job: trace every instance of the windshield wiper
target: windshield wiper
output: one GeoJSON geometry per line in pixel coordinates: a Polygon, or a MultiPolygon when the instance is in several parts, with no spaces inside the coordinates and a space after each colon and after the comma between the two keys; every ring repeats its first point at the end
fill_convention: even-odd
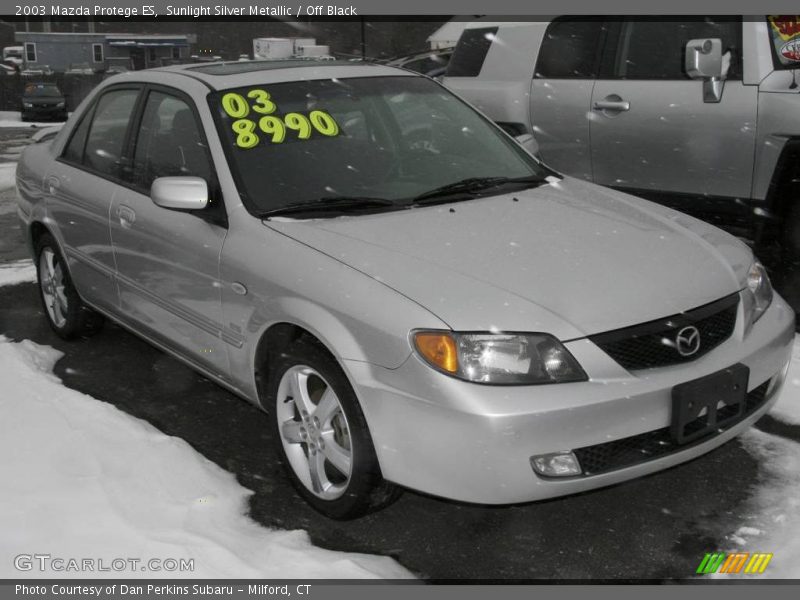
{"type": "Polygon", "coordinates": [[[413,198],[412,202],[415,204],[427,204],[431,200],[437,201],[452,195],[462,193],[471,194],[496,187],[509,184],[521,184],[526,187],[530,187],[544,183],[545,179],[539,176],[532,175],[515,178],[503,177],[476,177],[468,178],[449,184],[435,188],[413,198]]]}
{"type": "Polygon", "coordinates": [[[322,197],[313,201],[291,204],[263,212],[257,215],[261,218],[266,218],[285,215],[320,212],[339,212],[343,213],[385,207],[402,207],[394,201],[385,198],[362,196],[332,196],[330,197],[322,197]]]}

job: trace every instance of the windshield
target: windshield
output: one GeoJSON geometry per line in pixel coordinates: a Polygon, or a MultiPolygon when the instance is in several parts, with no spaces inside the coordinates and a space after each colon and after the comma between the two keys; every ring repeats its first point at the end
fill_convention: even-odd
{"type": "Polygon", "coordinates": [[[25,88],[24,95],[38,97],[59,97],[62,95],[59,89],[54,85],[29,84],[25,88]]]}
{"type": "Polygon", "coordinates": [[[411,199],[437,188],[470,178],[540,178],[549,174],[539,163],[463,102],[432,81],[417,77],[400,76],[306,81],[245,87],[211,94],[210,101],[228,157],[248,208],[256,215],[287,206],[340,197],[390,200],[389,205],[407,205],[411,199]]]}

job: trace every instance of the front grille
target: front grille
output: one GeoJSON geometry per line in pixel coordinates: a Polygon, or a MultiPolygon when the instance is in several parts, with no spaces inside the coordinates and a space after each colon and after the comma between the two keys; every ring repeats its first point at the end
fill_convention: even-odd
{"type": "Polygon", "coordinates": [[[736,320],[739,298],[738,293],[690,311],[638,325],[591,336],[588,338],[601,348],[623,367],[629,370],[638,370],[673,365],[691,361],[707,353],[730,337],[733,332],[736,320]],[[700,349],[690,356],[682,356],[676,348],[675,340],[679,331],[690,325],[696,326],[700,335],[700,349]]]}
{"type": "MultiPolygon", "coordinates": [[[[679,445],[672,440],[669,426],[660,429],[605,443],[573,450],[585,476],[608,472],[642,463],[674,453],[704,442],[716,436],[718,432],[712,433],[689,444],[679,445]]],[[[770,380],[748,393],[742,418],[728,424],[725,429],[729,428],[752,414],[766,402],[766,393],[770,380]]],[[[738,409],[734,406],[728,406],[718,411],[718,419],[723,420],[738,409]]]]}

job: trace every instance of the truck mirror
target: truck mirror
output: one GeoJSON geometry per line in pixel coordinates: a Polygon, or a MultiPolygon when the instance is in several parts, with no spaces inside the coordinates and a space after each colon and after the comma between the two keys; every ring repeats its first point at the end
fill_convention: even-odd
{"type": "Polygon", "coordinates": [[[722,41],[718,38],[707,38],[705,39],[694,39],[687,42],[685,54],[685,69],[688,76],[693,79],[699,79],[703,81],[703,97],[705,103],[717,103],[721,101],[725,77],[727,69],[723,69],[722,41]]]}

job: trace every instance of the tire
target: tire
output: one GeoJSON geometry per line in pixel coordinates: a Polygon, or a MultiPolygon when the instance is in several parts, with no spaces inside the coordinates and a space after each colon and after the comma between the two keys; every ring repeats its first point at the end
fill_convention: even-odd
{"type": "Polygon", "coordinates": [[[271,365],[267,396],[274,441],[282,463],[297,492],[316,510],[326,516],[338,520],[353,519],[387,506],[399,496],[399,488],[383,480],[365,418],[353,390],[338,363],[321,345],[307,338],[301,338],[275,359],[271,365]]]}
{"type": "Polygon", "coordinates": [[[93,335],[101,329],[104,321],[103,317],[84,304],[73,285],[64,259],[53,237],[49,234],[44,234],[37,240],[36,249],[37,280],[39,287],[39,294],[46,317],[50,326],[57,335],[66,340],[93,335]]]}

